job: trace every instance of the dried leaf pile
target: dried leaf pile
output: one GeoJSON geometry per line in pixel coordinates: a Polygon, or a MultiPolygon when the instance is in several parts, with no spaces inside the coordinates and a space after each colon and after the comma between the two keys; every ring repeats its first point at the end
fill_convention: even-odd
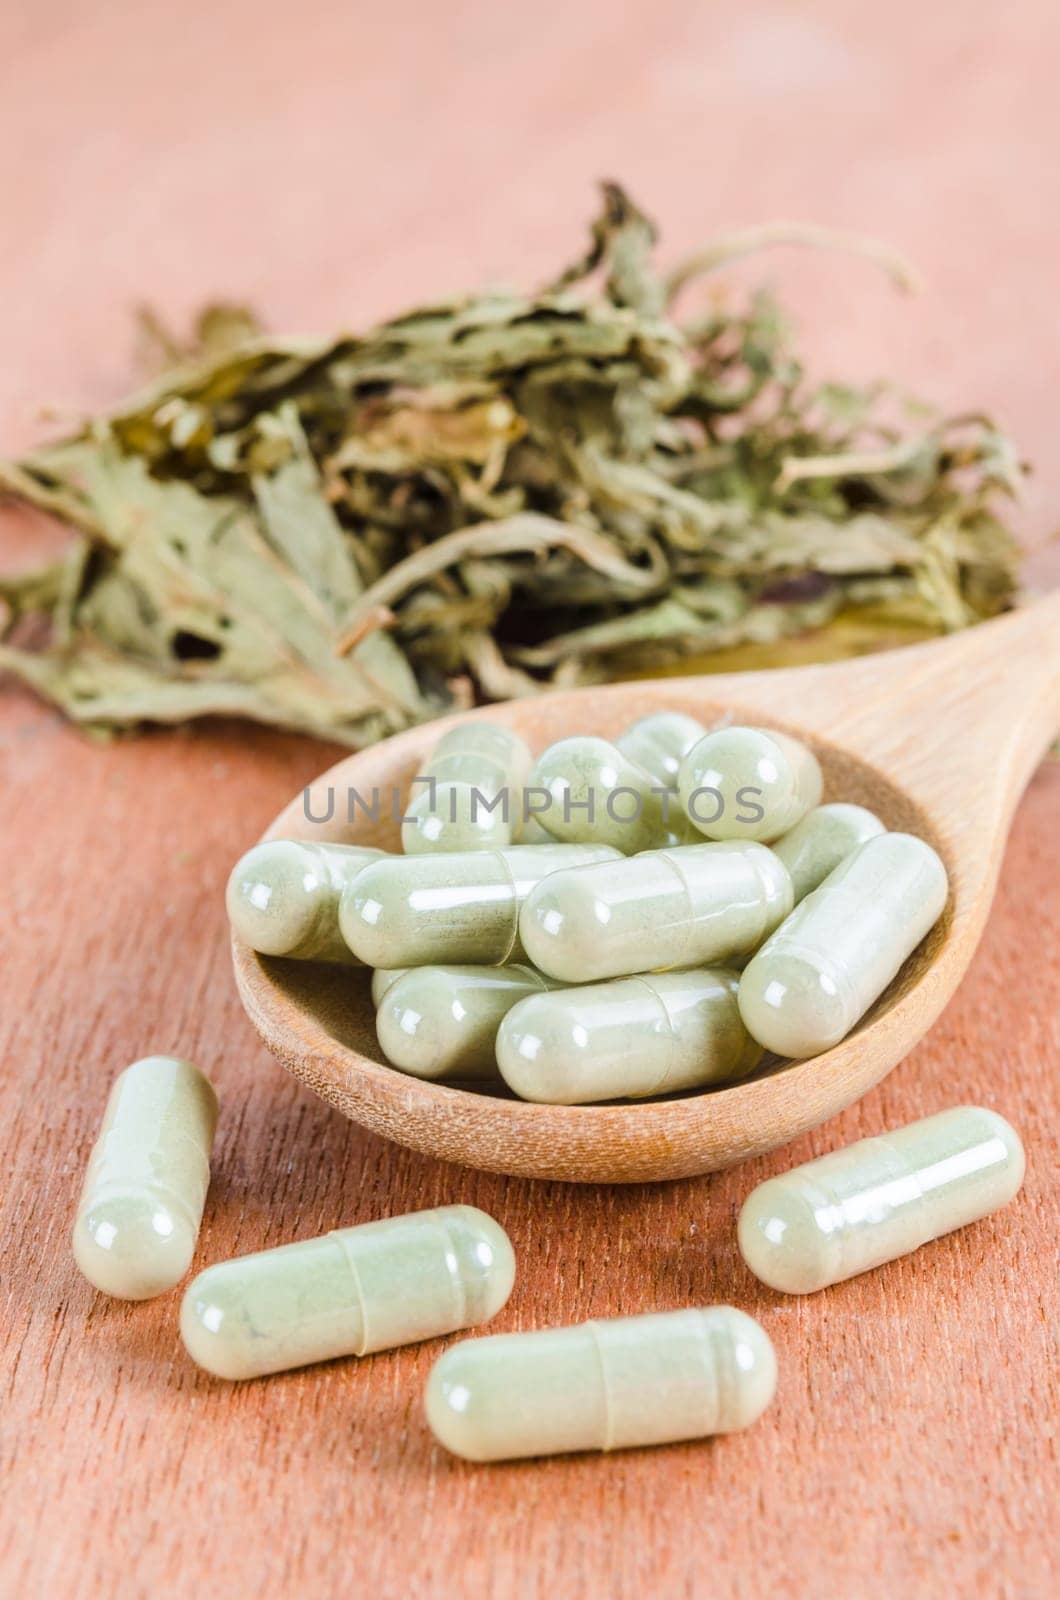
{"type": "Polygon", "coordinates": [[[936,629],[956,629],[1003,610],[1014,594],[1016,548],[994,508],[1017,488],[1020,468],[1011,446],[985,417],[941,419],[886,394],[807,381],[776,303],[761,291],[735,309],[719,298],[679,321],[674,307],[688,283],[756,247],[793,237],[833,245],[831,236],[766,229],[724,240],[665,275],[654,264],[654,228],[618,187],[608,185],[587,254],[536,295],[486,294],[401,315],[364,335],[321,340],[266,339],[238,307],[205,314],[196,350],[177,349],[156,323],[145,327],[166,370],[122,409],[17,462],[0,462],[0,489],[72,524],[79,536],[59,563],[0,583],[6,614],[0,662],[94,733],[223,712],[359,745],[458,704],[610,679],[745,641],[774,641],[823,626],[851,606],[936,629]]]}

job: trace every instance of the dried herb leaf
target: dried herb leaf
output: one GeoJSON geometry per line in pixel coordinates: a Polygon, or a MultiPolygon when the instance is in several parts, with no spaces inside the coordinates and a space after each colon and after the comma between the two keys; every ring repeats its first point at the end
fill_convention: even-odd
{"type": "Polygon", "coordinates": [[[0,489],[70,523],[80,535],[60,563],[0,582],[6,614],[0,662],[93,733],[214,713],[236,714],[358,745],[468,700],[530,694],[551,684],[591,683],[746,647],[762,652],[826,627],[862,650],[867,626],[884,638],[964,627],[1009,605],[1016,585],[1016,550],[996,507],[1018,489],[1022,468],[1010,443],[985,416],[940,419],[917,402],[900,403],[883,387],[808,382],[781,307],[762,289],[735,308],[719,298],[679,320],[674,307],[693,281],[752,251],[787,242],[857,251],[909,288],[910,272],[881,246],[812,228],[773,225],[722,238],[664,274],[654,264],[655,227],[619,186],[608,183],[587,251],[536,295],[491,293],[414,310],[360,336],[273,340],[243,307],[206,307],[189,342],[177,340],[149,313],[140,320],[147,387],[113,414],[17,462],[0,462],[0,489]]]}

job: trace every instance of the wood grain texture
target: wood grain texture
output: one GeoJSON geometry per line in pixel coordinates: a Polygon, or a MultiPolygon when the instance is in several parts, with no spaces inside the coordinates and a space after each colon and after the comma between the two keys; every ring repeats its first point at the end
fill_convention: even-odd
{"type": "MultiPolygon", "coordinates": [[[[733,1597],[1051,1596],[1055,1592],[1057,1135],[1060,992],[1060,768],[1039,771],[1017,813],[994,911],[968,978],[923,1045],[859,1105],[785,1150],[706,1179],[633,1189],[584,1189],[475,1175],[419,1157],[353,1127],[285,1075],[257,1042],[234,994],[220,897],[231,860],[337,751],[228,724],[97,750],[14,691],[0,702],[3,1035],[0,1084],[0,1592],[21,1600],[304,1596],[733,1597]],[[725,1299],[761,1317],[778,1348],[782,1374],[776,1407],[745,1436],[651,1452],[477,1470],[446,1458],[424,1432],[419,1393],[440,1343],[232,1389],[195,1371],[176,1340],[177,1295],[131,1308],[98,1298],[74,1271],[66,1241],[81,1174],[114,1072],[148,1049],[190,1053],[217,1082],[223,1110],[199,1262],[416,1206],[466,1200],[494,1212],[512,1234],[522,1271],[497,1329],[725,1299]],[[1024,1193],[1007,1211],[889,1267],[803,1302],[758,1287],[734,1254],[734,1215],[749,1187],[781,1166],[965,1099],[996,1106],[1022,1129],[1031,1163],[1024,1193]]],[[[6,9],[0,186],[5,199],[0,446],[31,439],[38,405],[105,403],[128,383],[128,305],[150,291],[178,317],[206,294],[251,292],[279,327],[359,321],[488,276],[533,282],[578,244],[591,181],[605,170],[626,177],[682,249],[719,225],[790,214],[887,235],[919,263],[930,287],[917,305],[894,304],[857,263],[783,261],[821,368],[852,375],[886,370],[954,405],[995,405],[1040,465],[1021,524],[1034,544],[1059,520],[1060,456],[1054,448],[1056,207],[1049,207],[1060,121],[1054,82],[1060,15],[1047,0],[1023,0],[980,22],[959,6],[705,5],[689,0],[612,7],[541,2],[533,11],[462,0],[446,7],[305,5],[273,14],[250,0],[170,7],[15,3],[6,9]]],[[[33,519],[4,517],[5,563],[29,559],[52,534],[33,519]]]]}

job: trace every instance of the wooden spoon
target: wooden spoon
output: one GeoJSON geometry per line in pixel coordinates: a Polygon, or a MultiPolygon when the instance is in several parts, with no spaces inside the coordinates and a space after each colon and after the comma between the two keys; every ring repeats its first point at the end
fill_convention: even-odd
{"type": "MultiPolygon", "coordinates": [[[[888,826],[918,833],[940,850],[949,871],[951,896],[943,917],[858,1028],[831,1051],[799,1063],[781,1063],[741,1085],[658,1101],[556,1108],[414,1079],[387,1066],[377,1046],[366,973],[260,957],[233,939],[235,973],[242,1002],[267,1046],[289,1070],[347,1116],[403,1144],[447,1160],[497,1172],[570,1181],[627,1182],[675,1178],[712,1171],[791,1140],[851,1104],[902,1061],[939,1015],[967,968],[989,912],[1012,812],[1034,767],[1060,726],[1060,590],[1033,606],[943,640],[843,663],[775,671],[627,683],[548,694],[472,713],[516,728],[536,750],[565,735],[589,731],[613,737],[636,718],[660,709],[677,708],[708,722],[722,717],[779,727],[808,740],[823,763],[827,795],[872,807],[888,826]]],[[[265,836],[350,839],[398,850],[398,827],[387,815],[392,788],[404,799],[408,781],[441,732],[464,718],[454,717],[410,731],[342,761],[312,786],[309,810],[323,818],[332,793],[335,813],[326,823],[309,822],[303,794],[294,798],[265,836]],[[375,786],[383,797],[380,820],[346,823],[347,793],[369,797],[375,786]]]]}

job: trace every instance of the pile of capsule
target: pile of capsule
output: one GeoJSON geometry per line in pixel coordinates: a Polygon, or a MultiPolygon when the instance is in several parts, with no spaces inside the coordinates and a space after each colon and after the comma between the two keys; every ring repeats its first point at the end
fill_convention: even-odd
{"type": "MultiPolygon", "coordinates": [[[[439,1356],[430,1373],[423,1398],[427,1423],[439,1441],[455,1454],[477,1462],[672,1442],[739,1430],[753,1423],[772,1402],[778,1377],[772,1340],[757,1321],[732,1305],[680,1309],[462,1340],[439,1356]]],[[[516,1279],[515,1253],[501,1225],[477,1208],[457,1204],[363,1224],[206,1267],[184,1294],[179,1325],[188,1354],[203,1368],[222,1379],[246,1380],[342,1356],[362,1356],[470,1328],[493,1318],[508,1300],[516,1279]]],[[[1014,1129],[993,1111],[965,1105],[829,1154],[757,1186],[744,1202],[736,1235],[750,1270],[771,1287],[793,1295],[813,1292],[896,1258],[1003,1205],[1018,1192],[1024,1173],[1024,1153],[1014,1129]]],[[[88,1168],[73,1233],[74,1259],[89,1281],[106,1294],[141,1301],[174,1289],[192,1265],[208,1183],[218,1101],[207,1079],[188,1061],[154,1056],[133,1064],[116,1079],[88,1168]]]]}
{"type": "Polygon", "coordinates": [[[371,967],[380,1048],[392,1066],[423,1079],[464,1081],[540,1103],[576,1104],[664,1095],[738,1082],[757,1069],[765,1052],[801,1060],[838,1044],[877,999],[943,911],[947,897],[946,869],[926,841],[888,830],[860,805],[822,802],[822,772],[811,750],[783,733],[744,725],[707,729],[689,715],[670,710],[641,719],[612,742],[588,734],[562,739],[534,760],[522,738],[497,723],[473,719],[444,735],[415,779],[402,824],[403,856],[337,843],[274,839],[252,849],[235,867],[226,892],[230,921],[242,941],[264,955],[371,967]]]}
{"type": "MultiPolygon", "coordinates": [[[[571,1104],[684,1091],[745,1078],[764,1053],[809,1057],[842,1039],[884,989],[945,906],[946,874],[934,850],[854,805],[822,804],[822,774],[812,753],[785,735],[749,727],[706,728],[676,712],[639,721],[612,744],[593,736],[561,740],[534,761],[522,740],[499,725],[475,720],[441,739],[405,812],[402,857],[342,844],[284,840],[261,844],[238,863],[228,884],[227,911],[240,938],[267,955],[373,967],[380,1047],[396,1067],[425,1079],[476,1079],[534,1101],[571,1104]]],[[[425,1388],[426,1421],[445,1447],[473,1461],[660,1443],[743,1429],[772,1402],[778,1371],[771,1339],[757,1321],[731,1305],[681,1309],[460,1341],[437,1359],[425,1388]]],[[[506,1305],[517,1275],[511,1243],[494,1218],[463,1204],[353,1226],[205,1268],[184,1292],[179,1326],[190,1357],[220,1379],[249,1379],[337,1357],[366,1355],[485,1324],[506,1305]]],[[[1019,1190],[1025,1161],[1018,1136],[996,1112],[963,1106],[831,1154],[762,1184],[745,1199],[736,1234],[746,1264],[766,1285],[789,1294],[817,1292],[996,1210],[1019,1190]]],[[[133,1064],[114,1083],[73,1228],[75,1261],[102,1292],[139,1301],[174,1289],[192,1265],[208,1183],[218,1100],[191,1062],[155,1056],[133,1064]]]]}

